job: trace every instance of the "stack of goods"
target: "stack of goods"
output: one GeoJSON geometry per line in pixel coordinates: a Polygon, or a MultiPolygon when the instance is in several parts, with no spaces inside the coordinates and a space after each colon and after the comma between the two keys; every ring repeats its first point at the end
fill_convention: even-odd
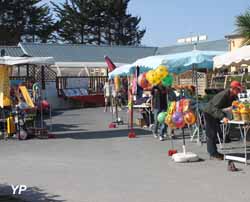
{"type": "Polygon", "coordinates": [[[191,125],[195,124],[196,120],[196,117],[193,111],[190,110],[190,100],[186,99],[181,99],[180,101],[176,102],[172,102],[169,104],[167,112],[161,112],[158,116],[158,122],[161,123],[165,122],[170,128],[182,128],[186,126],[187,125],[191,125]]]}
{"type": "Polygon", "coordinates": [[[232,107],[233,119],[236,121],[250,121],[250,103],[235,101],[232,103],[232,107]]]}

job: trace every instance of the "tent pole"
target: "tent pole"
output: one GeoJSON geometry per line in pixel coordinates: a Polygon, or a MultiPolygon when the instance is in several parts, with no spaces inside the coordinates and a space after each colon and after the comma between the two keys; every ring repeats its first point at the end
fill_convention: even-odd
{"type": "Polygon", "coordinates": [[[196,105],[195,112],[196,110],[197,120],[196,127],[191,138],[191,141],[195,136],[197,133],[197,143],[200,143],[200,125],[199,112],[199,108],[198,91],[198,72],[196,66],[196,64],[193,64],[192,67],[193,82],[195,86],[195,91],[196,101],[196,105]]]}
{"type": "MultiPolygon", "coordinates": [[[[196,66],[195,68],[195,63],[194,65],[195,75],[196,89],[196,110],[198,115],[199,113],[199,105],[198,94],[199,96],[198,89],[198,72],[196,66]]],[[[200,141],[200,123],[198,118],[198,122],[196,123],[198,123],[197,138],[197,143],[201,142],[200,141]]]]}

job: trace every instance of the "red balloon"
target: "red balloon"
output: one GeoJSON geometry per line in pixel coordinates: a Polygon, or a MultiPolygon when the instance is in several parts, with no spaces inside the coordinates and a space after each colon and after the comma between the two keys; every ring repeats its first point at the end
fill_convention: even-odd
{"type": "Polygon", "coordinates": [[[146,72],[141,74],[140,74],[138,78],[138,85],[144,89],[144,88],[148,88],[150,85],[146,78],[146,72]]]}
{"type": "Polygon", "coordinates": [[[185,122],[184,121],[182,122],[175,123],[176,128],[183,128],[185,126],[185,122]]]}

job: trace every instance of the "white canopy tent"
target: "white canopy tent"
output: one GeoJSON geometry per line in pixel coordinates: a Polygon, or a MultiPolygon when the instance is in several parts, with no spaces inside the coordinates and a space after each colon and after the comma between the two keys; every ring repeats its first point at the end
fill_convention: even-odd
{"type": "Polygon", "coordinates": [[[53,65],[55,62],[53,57],[19,57],[3,56],[5,57],[0,57],[0,65],[9,65],[9,66],[25,64],[45,65],[53,65]]]}
{"type": "Polygon", "coordinates": [[[118,67],[108,74],[109,78],[110,79],[115,77],[116,76],[125,76],[129,74],[131,68],[131,64],[123,64],[125,65],[118,66],[118,67]]]}
{"type": "Polygon", "coordinates": [[[249,65],[250,65],[250,46],[244,46],[240,48],[215,57],[213,58],[214,64],[214,69],[219,68],[234,66],[241,66],[242,64],[249,65]]]}

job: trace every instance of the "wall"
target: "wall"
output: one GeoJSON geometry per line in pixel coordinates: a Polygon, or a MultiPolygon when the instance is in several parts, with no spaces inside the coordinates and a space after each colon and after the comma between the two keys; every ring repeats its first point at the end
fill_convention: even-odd
{"type": "Polygon", "coordinates": [[[243,37],[237,37],[239,38],[235,38],[229,39],[229,50],[232,51],[242,46],[242,43],[244,39],[243,37]]]}
{"type": "Polygon", "coordinates": [[[51,105],[52,107],[52,109],[68,109],[76,107],[80,107],[78,104],[77,106],[75,102],[74,104],[71,100],[65,99],[62,97],[58,97],[57,92],[56,86],[56,82],[46,82],[46,86],[44,98],[45,97],[51,105]]]}

